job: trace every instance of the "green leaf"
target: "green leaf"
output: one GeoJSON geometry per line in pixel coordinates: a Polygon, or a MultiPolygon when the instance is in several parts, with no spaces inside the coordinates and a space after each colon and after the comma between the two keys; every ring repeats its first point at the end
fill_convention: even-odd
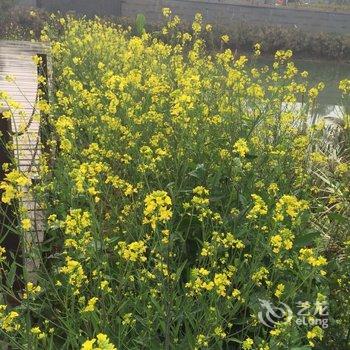
{"type": "Polygon", "coordinates": [[[238,195],[238,196],[240,204],[244,207],[248,207],[250,203],[248,201],[246,197],[241,194],[238,195]]]}
{"type": "Polygon", "coordinates": [[[138,35],[141,36],[145,31],[145,27],[146,19],[144,15],[142,14],[137,14],[136,21],[136,30],[138,35]]]}
{"type": "Polygon", "coordinates": [[[177,270],[176,273],[177,278],[179,278],[182,273],[183,270],[187,263],[187,258],[177,270]]]}
{"type": "Polygon", "coordinates": [[[8,275],[7,274],[6,285],[11,289],[13,287],[14,281],[16,275],[17,265],[15,261],[13,262],[12,262],[8,275]]]}
{"type": "Polygon", "coordinates": [[[314,243],[317,238],[319,238],[320,234],[320,232],[318,231],[310,231],[303,234],[299,235],[298,235],[295,241],[295,247],[300,247],[314,243]]]}
{"type": "Polygon", "coordinates": [[[196,170],[191,171],[188,175],[195,177],[200,180],[202,180],[204,178],[205,170],[204,164],[198,164],[195,169],[196,170]]]}
{"type": "Polygon", "coordinates": [[[339,223],[345,223],[349,221],[349,218],[345,217],[342,215],[338,213],[330,213],[328,216],[331,221],[337,221],[339,223]]]}

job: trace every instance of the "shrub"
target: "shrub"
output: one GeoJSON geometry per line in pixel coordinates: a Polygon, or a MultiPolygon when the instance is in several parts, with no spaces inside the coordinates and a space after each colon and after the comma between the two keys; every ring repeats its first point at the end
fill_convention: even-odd
{"type": "MultiPolygon", "coordinates": [[[[165,10],[168,23],[160,32],[150,34],[142,31],[136,36],[118,26],[101,22],[61,18],[55,28],[46,28],[42,40],[51,40],[56,88],[51,106],[41,103],[40,108],[51,113],[52,134],[48,135],[52,153],[42,157],[41,183],[32,188],[36,198],[46,208],[45,241],[40,247],[42,253],[33,257],[42,261],[37,272],[38,283],[29,283],[17,298],[19,305],[12,308],[0,306],[0,329],[13,348],[25,349],[30,342],[33,349],[141,349],[308,349],[321,342],[325,331],[313,322],[325,318],[322,309],[328,297],[327,260],[321,253],[324,246],[323,232],[318,222],[327,205],[315,195],[314,171],[328,160],[318,150],[324,124],[308,125],[308,113],[323,86],[309,87],[305,72],[299,72],[291,61],[291,51],[277,51],[272,67],[247,68],[247,58],[226,49],[227,37],[221,39],[222,52],[207,54],[202,34],[201,16],[197,14],[191,33],[178,31],[178,19],[165,10]],[[296,323],[298,307],[304,311],[304,324],[296,323]],[[298,99],[305,101],[301,108],[294,107],[298,99]]],[[[25,182],[17,180],[20,174],[10,171],[1,186],[6,202],[15,200],[25,182]]],[[[22,221],[18,234],[30,229],[30,223],[22,221]]],[[[2,294],[13,294],[10,286],[2,286],[2,294]]],[[[4,260],[2,265],[6,273],[11,274],[11,269],[4,260]]],[[[255,54],[259,56],[260,46],[255,45],[255,54]]]]}
{"type": "Polygon", "coordinates": [[[2,0],[0,3],[0,8],[1,12],[6,13],[14,4],[14,0],[2,0]]]}
{"type": "Polygon", "coordinates": [[[0,30],[0,38],[4,39],[15,40],[17,39],[22,40],[29,40],[35,38],[39,38],[42,29],[49,18],[49,14],[43,10],[35,9],[30,9],[26,7],[18,6],[14,6],[2,19],[1,17],[0,30]]]}

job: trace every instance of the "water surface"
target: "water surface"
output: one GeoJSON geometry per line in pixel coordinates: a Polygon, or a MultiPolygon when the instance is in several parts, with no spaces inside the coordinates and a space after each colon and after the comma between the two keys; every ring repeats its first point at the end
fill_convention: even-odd
{"type": "MultiPolygon", "coordinates": [[[[299,71],[309,71],[309,81],[312,86],[322,82],[325,84],[325,88],[319,95],[317,104],[314,111],[317,117],[342,117],[346,113],[350,114],[350,105],[343,105],[341,99],[341,94],[338,87],[339,85],[339,81],[345,79],[350,79],[350,64],[346,63],[342,63],[335,61],[317,61],[298,59],[294,59],[294,62],[299,71]]],[[[274,60],[262,56],[256,63],[260,66],[268,65],[271,66],[274,60]]]]}

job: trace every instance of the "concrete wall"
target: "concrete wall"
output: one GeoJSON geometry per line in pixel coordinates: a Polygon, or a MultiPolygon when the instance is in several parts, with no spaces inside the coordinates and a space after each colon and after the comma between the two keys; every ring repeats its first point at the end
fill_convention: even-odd
{"type": "Polygon", "coordinates": [[[36,0],[38,7],[41,7],[50,11],[59,11],[63,12],[72,11],[89,16],[99,15],[100,16],[121,16],[121,0],[36,0]]]}
{"type": "Polygon", "coordinates": [[[296,9],[291,9],[275,7],[242,5],[235,4],[235,0],[130,0],[122,0],[121,9],[122,16],[129,17],[134,17],[139,13],[143,13],[148,21],[153,22],[157,22],[162,20],[161,9],[164,7],[170,7],[176,15],[177,13],[181,18],[189,21],[193,19],[194,15],[198,12],[202,13],[205,21],[225,27],[231,25],[236,22],[243,21],[254,24],[260,24],[281,25],[299,28],[308,32],[322,32],[348,34],[350,35],[350,13],[338,13],[319,11],[296,9]]]}
{"type": "MultiPolygon", "coordinates": [[[[36,0],[38,7],[42,7],[50,11],[55,11],[60,10],[61,12],[72,11],[90,16],[97,15],[109,15],[135,18],[138,13],[144,13],[148,22],[158,22],[162,21],[161,9],[164,7],[169,7],[184,20],[191,21],[197,12],[202,13],[205,20],[207,22],[225,27],[241,21],[254,24],[264,24],[288,26],[301,29],[308,32],[322,32],[348,34],[350,35],[350,13],[340,13],[286,8],[280,7],[258,6],[237,4],[237,0],[36,0]]],[[[22,0],[20,1],[33,2],[34,0],[22,0]]],[[[253,0],[259,2],[266,0],[253,0]]]]}
{"type": "Polygon", "coordinates": [[[17,0],[15,3],[20,5],[23,6],[35,7],[37,5],[37,1],[35,0],[17,0]]]}

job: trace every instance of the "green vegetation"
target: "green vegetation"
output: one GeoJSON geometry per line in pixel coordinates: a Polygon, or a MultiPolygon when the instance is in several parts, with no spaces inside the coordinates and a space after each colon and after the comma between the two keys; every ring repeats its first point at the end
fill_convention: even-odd
{"type": "MultiPolygon", "coordinates": [[[[202,16],[197,14],[189,32],[179,29],[179,19],[165,8],[166,26],[155,32],[144,31],[144,18],[139,17],[136,28],[125,29],[121,26],[98,20],[51,18],[52,24],[45,26],[40,39],[51,42],[55,82],[52,101],[39,103],[41,110],[50,116],[47,137],[49,152],[42,157],[40,182],[34,184],[14,166],[9,166],[5,180],[0,185],[2,203],[17,205],[20,225],[13,228],[22,239],[34,229],[20,201],[24,187],[29,186],[36,199],[45,209],[45,241],[31,252],[30,258],[40,262],[35,283],[24,281],[24,289],[18,293],[13,289],[14,267],[6,261],[4,249],[0,248],[0,263],[8,282],[1,284],[0,333],[13,349],[77,350],[154,349],[213,349],[272,350],[349,349],[349,286],[350,143],[348,114],[330,124],[309,118],[324,84],[310,85],[307,72],[300,72],[294,64],[291,50],[277,50],[272,65],[259,68],[247,65],[248,59],[230,50],[230,36],[213,37],[212,27],[202,24],[202,16]],[[218,40],[219,52],[207,51],[214,40],[218,40]],[[16,305],[6,305],[6,300],[16,300],[16,305]],[[277,307],[267,312],[266,307],[271,303],[277,307]],[[329,318],[325,313],[329,303],[331,307],[329,318]]],[[[339,83],[339,95],[345,106],[350,99],[350,79],[339,83]]],[[[2,94],[3,103],[13,108],[21,108],[2,94]]],[[[254,44],[254,57],[261,55],[262,45],[254,44]]]]}

